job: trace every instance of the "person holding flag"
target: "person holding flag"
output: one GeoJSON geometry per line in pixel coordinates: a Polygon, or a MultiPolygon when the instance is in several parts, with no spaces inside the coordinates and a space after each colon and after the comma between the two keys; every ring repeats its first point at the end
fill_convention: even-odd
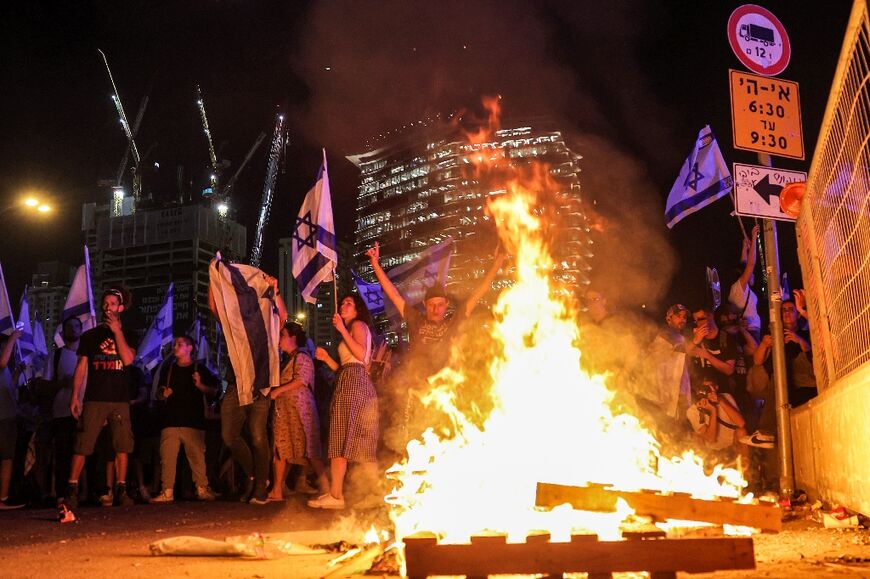
{"type": "MultiPolygon", "coordinates": [[[[427,378],[446,366],[449,360],[450,344],[461,321],[467,319],[473,312],[479,301],[490,288],[492,282],[506,257],[497,245],[493,258],[493,264],[464,304],[457,308],[453,316],[447,317],[449,302],[445,288],[437,281],[426,290],[423,299],[425,314],[421,312],[401,294],[388,273],[379,264],[380,252],[379,243],[375,242],[374,246],[366,252],[377,279],[387,297],[407,324],[410,343],[410,357],[403,365],[403,376],[399,380],[409,392],[415,391],[419,393],[425,389],[427,378]]],[[[410,394],[406,404],[404,432],[396,450],[402,450],[409,439],[414,438],[425,430],[426,425],[417,423],[426,422],[425,416],[411,416],[421,412],[423,408],[413,408],[410,394]]]]}
{"type": "Polygon", "coordinates": [[[130,344],[133,339],[132,334],[122,326],[120,317],[131,298],[129,291],[122,287],[114,286],[104,291],[101,301],[103,323],[81,335],[73,384],[73,391],[70,401],[70,413],[79,420],[65,503],[72,508],[77,507],[78,493],[78,481],[87,456],[93,453],[97,438],[104,424],[108,423],[115,456],[116,479],[114,493],[111,488],[109,493],[116,503],[126,506],[134,504],[126,490],[126,478],[129,453],[133,451],[134,442],[130,416],[129,387],[130,383],[129,368],[134,362],[136,351],[130,344]],[[81,396],[84,389],[83,403],[81,396]]]}
{"type": "MultiPolygon", "coordinates": [[[[63,322],[73,317],[77,318],[81,324],[82,332],[92,329],[96,326],[96,319],[91,281],[89,254],[87,246],[84,246],[84,264],[78,267],[72,283],[60,317],[63,322]]],[[[63,327],[59,324],[54,335],[54,342],[59,349],[65,345],[62,335],[63,327]]]]}
{"type": "Polygon", "coordinates": [[[266,505],[270,457],[267,423],[271,400],[269,396],[271,389],[280,386],[279,342],[281,325],[287,317],[287,312],[275,278],[252,266],[232,263],[223,260],[219,253],[209,266],[209,309],[219,321],[225,337],[231,364],[226,373],[227,389],[221,404],[221,434],[235,461],[239,463],[248,478],[240,499],[256,505],[266,505]],[[246,442],[242,434],[246,426],[250,436],[251,448],[246,442]]]}
{"type": "Polygon", "coordinates": [[[9,495],[17,438],[17,384],[19,376],[18,370],[13,374],[9,368],[17,343],[23,334],[21,326],[15,323],[14,316],[6,287],[2,266],[0,266],[0,510],[4,510],[23,507],[23,505],[9,503],[9,495]]]}

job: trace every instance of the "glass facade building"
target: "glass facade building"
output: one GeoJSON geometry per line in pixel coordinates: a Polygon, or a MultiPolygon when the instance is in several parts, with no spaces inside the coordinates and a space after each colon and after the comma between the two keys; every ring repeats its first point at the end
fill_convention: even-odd
{"type": "MultiPolygon", "coordinates": [[[[378,148],[348,158],[360,168],[354,248],[354,259],[362,276],[373,281],[373,275],[364,252],[378,240],[381,250],[381,264],[386,270],[416,258],[422,250],[449,237],[454,239],[454,247],[447,285],[449,292],[460,297],[467,295],[489,268],[496,242],[493,223],[485,213],[487,198],[505,192],[504,183],[474,173],[474,156],[485,156],[497,168],[530,169],[534,161],[546,170],[555,191],[548,203],[547,220],[552,226],[549,237],[556,264],[553,277],[570,291],[587,283],[591,248],[582,202],[579,174],[581,157],[569,148],[561,131],[545,121],[531,123],[515,123],[492,133],[486,142],[471,144],[461,130],[421,128],[378,148]]],[[[497,290],[508,282],[497,277],[492,289],[497,290]]]]}

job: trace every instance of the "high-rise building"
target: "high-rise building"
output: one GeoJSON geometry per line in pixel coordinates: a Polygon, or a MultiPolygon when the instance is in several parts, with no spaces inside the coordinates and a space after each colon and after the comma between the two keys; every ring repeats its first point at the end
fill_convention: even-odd
{"type": "MultiPolygon", "coordinates": [[[[455,241],[447,285],[450,292],[460,296],[468,294],[488,269],[495,244],[494,229],[484,210],[488,197],[504,193],[504,184],[477,176],[472,169],[474,156],[484,156],[498,164],[520,167],[536,162],[547,168],[549,177],[557,190],[553,197],[554,211],[548,212],[548,221],[554,225],[550,233],[556,268],[552,276],[570,290],[587,283],[591,249],[580,193],[580,156],[569,148],[561,131],[547,121],[517,123],[492,133],[485,142],[471,144],[460,130],[423,128],[409,132],[380,147],[348,158],[360,168],[354,250],[356,262],[362,275],[372,280],[371,268],[363,254],[376,240],[380,243],[381,264],[387,270],[417,257],[424,248],[450,237],[455,241]]],[[[499,289],[506,281],[498,278],[493,284],[493,290],[499,289]]]]}
{"type": "Polygon", "coordinates": [[[53,345],[52,337],[57,326],[62,320],[60,319],[75,271],[74,267],[58,261],[37,263],[37,273],[33,273],[31,285],[28,290],[28,294],[30,310],[34,323],[41,323],[49,351],[53,345]]]}
{"type": "Polygon", "coordinates": [[[159,308],[169,283],[174,281],[176,330],[186,331],[195,318],[195,310],[207,311],[208,277],[208,264],[220,250],[225,258],[237,259],[245,254],[246,228],[227,217],[222,216],[214,209],[195,203],[169,205],[151,208],[139,206],[134,212],[120,203],[88,203],[83,206],[83,233],[90,251],[95,300],[105,286],[117,283],[124,284],[133,291],[134,308],[141,312],[142,318],[132,321],[137,325],[146,326],[159,308]]]}

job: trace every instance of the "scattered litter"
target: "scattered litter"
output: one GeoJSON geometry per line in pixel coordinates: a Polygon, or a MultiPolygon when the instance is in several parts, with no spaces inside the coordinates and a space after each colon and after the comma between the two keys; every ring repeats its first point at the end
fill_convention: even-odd
{"type": "Polygon", "coordinates": [[[255,533],[245,536],[229,537],[223,541],[194,536],[180,536],[172,537],[153,542],[149,546],[152,555],[159,556],[216,556],[239,557],[262,559],[272,559],[288,555],[304,555],[323,554],[328,551],[297,544],[277,538],[271,538],[260,533],[255,533]]]}
{"type": "Polygon", "coordinates": [[[63,523],[78,522],[78,520],[72,511],[68,508],[66,504],[62,503],[58,506],[58,522],[63,523]]]}
{"type": "Polygon", "coordinates": [[[841,517],[837,514],[831,513],[822,513],[822,522],[827,529],[836,528],[853,528],[858,527],[859,523],[857,515],[841,517]]]}

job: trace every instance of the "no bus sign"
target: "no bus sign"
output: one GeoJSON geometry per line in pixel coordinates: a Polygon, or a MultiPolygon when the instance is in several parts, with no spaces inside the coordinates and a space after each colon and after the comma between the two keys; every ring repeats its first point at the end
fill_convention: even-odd
{"type": "Polygon", "coordinates": [[[755,73],[766,76],[775,76],[783,72],[789,63],[791,52],[790,42],[785,29],[781,23],[771,12],[760,6],[748,4],[738,7],[730,16],[728,22],[728,38],[730,46],[741,63],[755,73]]]}

